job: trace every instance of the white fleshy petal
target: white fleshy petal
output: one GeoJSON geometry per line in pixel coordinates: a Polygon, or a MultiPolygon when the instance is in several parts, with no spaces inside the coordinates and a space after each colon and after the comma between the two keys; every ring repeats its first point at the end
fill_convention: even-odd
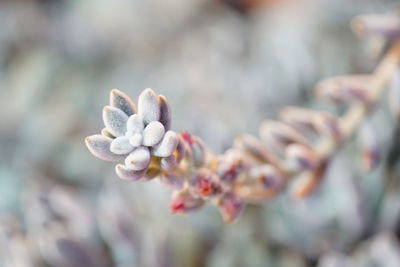
{"type": "Polygon", "coordinates": [[[122,92],[117,89],[113,89],[110,93],[110,105],[117,108],[121,109],[125,114],[129,116],[136,113],[136,106],[133,100],[126,94],[122,92]]]}
{"type": "Polygon", "coordinates": [[[167,131],[164,136],[161,142],[155,146],[153,148],[152,153],[154,156],[163,157],[168,157],[173,153],[176,148],[178,143],[178,139],[176,133],[172,131],[167,131]]]}
{"type": "Polygon", "coordinates": [[[132,151],[129,156],[125,159],[125,163],[128,168],[135,170],[141,170],[145,169],[149,166],[151,158],[149,149],[146,147],[141,146],[132,151]]]}
{"type": "Polygon", "coordinates": [[[126,127],[128,116],[121,110],[115,107],[107,106],[103,108],[103,120],[107,130],[113,135],[117,137],[125,134],[127,128],[126,127]]]}
{"type": "Polygon", "coordinates": [[[142,132],[144,128],[144,124],[142,118],[137,114],[133,114],[135,115],[130,116],[127,122],[127,132],[129,135],[133,135],[135,133],[142,133],[142,132]]]}
{"type": "Polygon", "coordinates": [[[125,166],[121,164],[117,164],[115,168],[117,176],[123,180],[134,181],[139,180],[145,176],[147,169],[139,170],[140,171],[130,169],[125,166]]]}
{"type": "Polygon", "coordinates": [[[112,142],[110,148],[111,152],[121,155],[130,153],[134,148],[130,143],[129,140],[129,138],[124,136],[122,136],[115,138],[112,142]]]}
{"type": "Polygon", "coordinates": [[[164,127],[161,123],[157,121],[154,121],[149,123],[146,127],[143,132],[143,145],[146,146],[153,146],[160,142],[164,135],[165,131],[164,127]]]}
{"type": "Polygon", "coordinates": [[[160,104],[157,96],[154,91],[148,88],[143,91],[140,95],[138,101],[138,114],[142,117],[145,124],[147,124],[151,122],[152,121],[158,121],[160,118],[160,104]]]}
{"type": "Polygon", "coordinates": [[[111,142],[114,140],[110,138],[102,135],[94,135],[86,138],[85,141],[86,145],[91,153],[98,158],[107,161],[115,162],[118,161],[122,161],[124,158],[124,156],[113,154],[110,149],[111,142]]]}

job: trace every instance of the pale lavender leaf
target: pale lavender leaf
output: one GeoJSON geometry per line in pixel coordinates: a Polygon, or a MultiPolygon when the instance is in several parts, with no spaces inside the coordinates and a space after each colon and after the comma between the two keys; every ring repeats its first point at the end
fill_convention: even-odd
{"type": "Polygon", "coordinates": [[[320,112],[319,116],[315,116],[313,120],[313,124],[321,136],[332,138],[334,141],[339,142],[344,138],[340,124],[338,118],[331,114],[326,112],[320,112]]]}
{"type": "Polygon", "coordinates": [[[352,22],[352,28],[354,32],[360,36],[377,35],[383,36],[389,38],[398,37],[400,34],[400,19],[398,15],[386,14],[373,14],[371,15],[361,15],[356,17],[352,22]]]}
{"type": "Polygon", "coordinates": [[[370,101],[368,93],[366,90],[366,86],[370,83],[371,76],[362,74],[363,75],[347,75],[329,78],[321,81],[317,84],[314,90],[316,96],[320,99],[327,100],[335,102],[344,103],[351,103],[357,101],[368,103],[370,101]]]}
{"type": "Polygon", "coordinates": [[[110,138],[102,135],[91,135],[93,136],[86,137],[85,141],[86,145],[91,153],[98,158],[103,160],[108,161],[114,162],[123,160],[125,156],[119,155],[117,155],[111,152],[110,148],[111,142],[114,140],[110,138]]]}
{"type": "Polygon", "coordinates": [[[158,96],[158,97],[160,105],[160,118],[159,120],[163,125],[166,131],[170,130],[171,122],[171,116],[172,118],[171,110],[170,106],[165,96],[161,95],[158,96]]]}
{"type": "Polygon", "coordinates": [[[143,91],[140,95],[138,101],[138,114],[142,117],[145,124],[147,124],[151,122],[152,121],[158,121],[160,118],[160,104],[157,96],[154,91],[149,88],[143,91]]]}
{"type": "Polygon", "coordinates": [[[138,147],[142,144],[143,138],[142,134],[137,133],[133,134],[129,139],[130,144],[134,147],[138,147]]]}
{"type": "Polygon", "coordinates": [[[178,163],[182,160],[185,155],[186,152],[190,150],[183,140],[181,136],[178,136],[178,142],[176,150],[177,152],[177,161],[178,163]]]}
{"type": "Polygon", "coordinates": [[[202,142],[197,138],[195,138],[193,143],[192,146],[192,151],[193,163],[194,163],[196,167],[198,167],[202,166],[205,162],[206,157],[205,148],[202,142]]]}
{"type": "Polygon", "coordinates": [[[292,127],[284,123],[277,121],[264,121],[260,127],[259,134],[261,139],[267,146],[272,148],[279,152],[283,150],[286,145],[293,142],[302,144],[306,145],[310,145],[308,140],[299,132],[292,127]]]}
{"type": "Polygon", "coordinates": [[[184,184],[184,180],[183,178],[172,173],[166,173],[166,174],[160,177],[159,176],[159,181],[164,185],[168,187],[173,190],[178,190],[182,189],[184,184]]]}
{"type": "Polygon", "coordinates": [[[160,163],[161,169],[167,171],[171,169],[176,167],[178,164],[177,158],[172,154],[171,156],[164,158],[162,158],[160,163]]]}
{"type": "Polygon", "coordinates": [[[250,176],[254,179],[256,179],[261,182],[262,187],[269,189],[278,190],[283,187],[283,186],[285,182],[285,178],[283,174],[278,169],[271,165],[267,164],[259,166],[257,166],[253,167],[250,172],[250,176]]]}
{"type": "Polygon", "coordinates": [[[244,204],[238,197],[231,193],[228,193],[219,200],[218,204],[221,215],[222,215],[225,222],[230,223],[234,221],[238,216],[244,208],[244,204]]]}
{"type": "Polygon", "coordinates": [[[136,109],[136,105],[132,99],[126,94],[117,89],[113,89],[110,93],[110,105],[117,108],[121,109],[126,115],[130,116],[136,113],[137,107],[136,109]]]}
{"type": "Polygon", "coordinates": [[[107,137],[109,137],[113,139],[116,138],[116,137],[111,134],[106,128],[104,128],[101,130],[101,134],[107,137]]]}
{"type": "Polygon", "coordinates": [[[318,165],[321,161],[322,160],[320,156],[312,149],[306,146],[299,144],[291,144],[286,147],[285,152],[287,163],[289,167],[294,169],[295,170],[311,170],[317,167],[318,165]]]}
{"type": "Polygon", "coordinates": [[[117,137],[120,136],[124,135],[127,129],[126,123],[127,125],[128,116],[121,110],[115,107],[107,106],[105,106],[103,110],[103,120],[107,130],[113,135],[117,137]]]}
{"type": "Polygon", "coordinates": [[[116,153],[114,154],[122,155],[130,153],[134,148],[130,143],[130,141],[128,137],[124,136],[122,136],[115,138],[112,142],[110,148],[111,152],[116,153]]]}
{"type": "Polygon", "coordinates": [[[130,169],[125,166],[121,164],[117,164],[115,168],[116,172],[119,178],[129,181],[134,181],[139,180],[145,176],[147,170],[146,168],[142,170],[134,170],[130,169]]]}
{"type": "Polygon", "coordinates": [[[136,171],[145,169],[149,166],[151,158],[149,149],[146,147],[141,146],[137,148],[129,154],[129,156],[125,159],[125,163],[127,167],[136,171]]]}
{"type": "Polygon", "coordinates": [[[142,132],[144,128],[144,123],[142,119],[138,114],[133,114],[135,115],[130,116],[127,122],[127,133],[131,135],[135,133],[142,133],[142,132]]]}
{"type": "Polygon", "coordinates": [[[160,142],[165,132],[164,125],[157,121],[151,121],[146,127],[143,132],[143,145],[146,146],[153,146],[160,142]]]}
{"type": "Polygon", "coordinates": [[[276,155],[266,148],[262,142],[257,138],[251,135],[247,134],[243,134],[243,135],[237,137],[234,141],[234,147],[238,148],[239,149],[248,153],[259,160],[270,163],[276,166],[279,165],[279,160],[276,155]]]}
{"type": "Polygon", "coordinates": [[[153,156],[164,157],[168,157],[174,152],[176,148],[178,143],[178,139],[176,133],[172,131],[167,131],[164,136],[160,143],[153,147],[152,152],[153,156]]]}
{"type": "Polygon", "coordinates": [[[171,212],[180,214],[184,214],[186,213],[195,211],[202,207],[204,203],[203,199],[193,197],[187,188],[180,191],[176,191],[172,196],[172,200],[170,206],[171,212]]]}

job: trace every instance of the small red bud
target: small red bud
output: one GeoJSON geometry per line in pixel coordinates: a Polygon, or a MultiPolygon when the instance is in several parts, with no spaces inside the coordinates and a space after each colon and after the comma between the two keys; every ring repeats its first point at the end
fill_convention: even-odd
{"type": "Polygon", "coordinates": [[[219,180],[217,176],[207,169],[200,169],[190,180],[189,182],[191,190],[195,196],[196,195],[205,198],[217,195],[218,194],[222,191],[221,185],[219,184],[219,180]]]}
{"type": "Polygon", "coordinates": [[[181,136],[185,142],[186,142],[191,146],[193,145],[194,141],[192,136],[189,132],[185,131],[184,130],[181,134],[181,136]]]}
{"type": "Polygon", "coordinates": [[[187,189],[185,189],[177,192],[173,195],[172,200],[170,206],[171,212],[176,213],[184,214],[199,209],[204,203],[201,199],[193,197],[187,189]]]}
{"type": "Polygon", "coordinates": [[[235,220],[243,209],[244,205],[243,202],[238,199],[234,194],[230,193],[223,196],[220,200],[219,205],[219,209],[221,213],[221,214],[226,222],[231,222],[235,220]]]}
{"type": "Polygon", "coordinates": [[[221,159],[218,168],[217,173],[223,182],[228,183],[232,183],[240,174],[246,167],[242,154],[236,150],[233,149],[226,152],[221,159]]]}
{"type": "Polygon", "coordinates": [[[171,210],[173,213],[177,213],[181,211],[184,211],[185,210],[185,206],[184,199],[182,198],[177,198],[173,200],[171,204],[171,210]]]}

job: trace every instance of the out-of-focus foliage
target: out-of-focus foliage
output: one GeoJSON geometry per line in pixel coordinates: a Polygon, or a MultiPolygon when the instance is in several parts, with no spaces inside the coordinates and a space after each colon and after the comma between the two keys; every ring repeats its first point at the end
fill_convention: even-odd
{"type": "Polygon", "coordinates": [[[224,0],[162,0],[10,1],[0,3],[0,234],[0,264],[6,266],[239,266],[320,266],[367,266],[373,261],[376,266],[399,266],[398,236],[399,192],[399,150],[397,121],[390,116],[386,102],[367,119],[377,141],[382,161],[370,174],[358,169],[359,152],[357,140],[345,147],[336,155],[320,188],[305,200],[296,200],[285,194],[261,206],[247,207],[239,221],[231,225],[224,225],[216,211],[206,208],[199,213],[186,217],[171,215],[168,210],[169,193],[156,183],[129,183],[116,179],[112,165],[95,160],[84,147],[83,138],[89,134],[100,131],[99,115],[110,88],[118,88],[134,96],[147,86],[168,97],[174,116],[173,129],[186,130],[199,136],[216,151],[223,152],[231,143],[234,136],[243,133],[255,133],[261,120],[273,116],[282,105],[309,106],[313,87],[318,80],[335,75],[370,72],[377,61],[366,52],[368,47],[352,34],[349,25],[351,18],[357,14],[395,12],[397,1],[316,0],[284,1],[279,4],[273,1],[239,12],[224,0]]]}

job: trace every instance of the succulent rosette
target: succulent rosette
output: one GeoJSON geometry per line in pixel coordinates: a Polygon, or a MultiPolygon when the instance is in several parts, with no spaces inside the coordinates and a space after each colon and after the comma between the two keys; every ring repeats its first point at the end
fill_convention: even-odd
{"type": "Polygon", "coordinates": [[[86,144],[90,152],[95,156],[106,161],[125,163],[116,165],[116,173],[121,179],[128,180],[138,180],[145,177],[154,177],[154,170],[151,174],[150,165],[155,165],[154,169],[159,170],[172,168],[178,164],[178,159],[174,152],[176,151],[179,141],[177,134],[170,130],[171,120],[171,112],[167,100],[164,96],[155,94],[151,89],[147,89],[142,92],[138,99],[138,105],[126,94],[114,88],[110,94],[110,104],[103,109],[103,119],[105,127],[100,134],[90,136],[85,139],[86,144]]]}

